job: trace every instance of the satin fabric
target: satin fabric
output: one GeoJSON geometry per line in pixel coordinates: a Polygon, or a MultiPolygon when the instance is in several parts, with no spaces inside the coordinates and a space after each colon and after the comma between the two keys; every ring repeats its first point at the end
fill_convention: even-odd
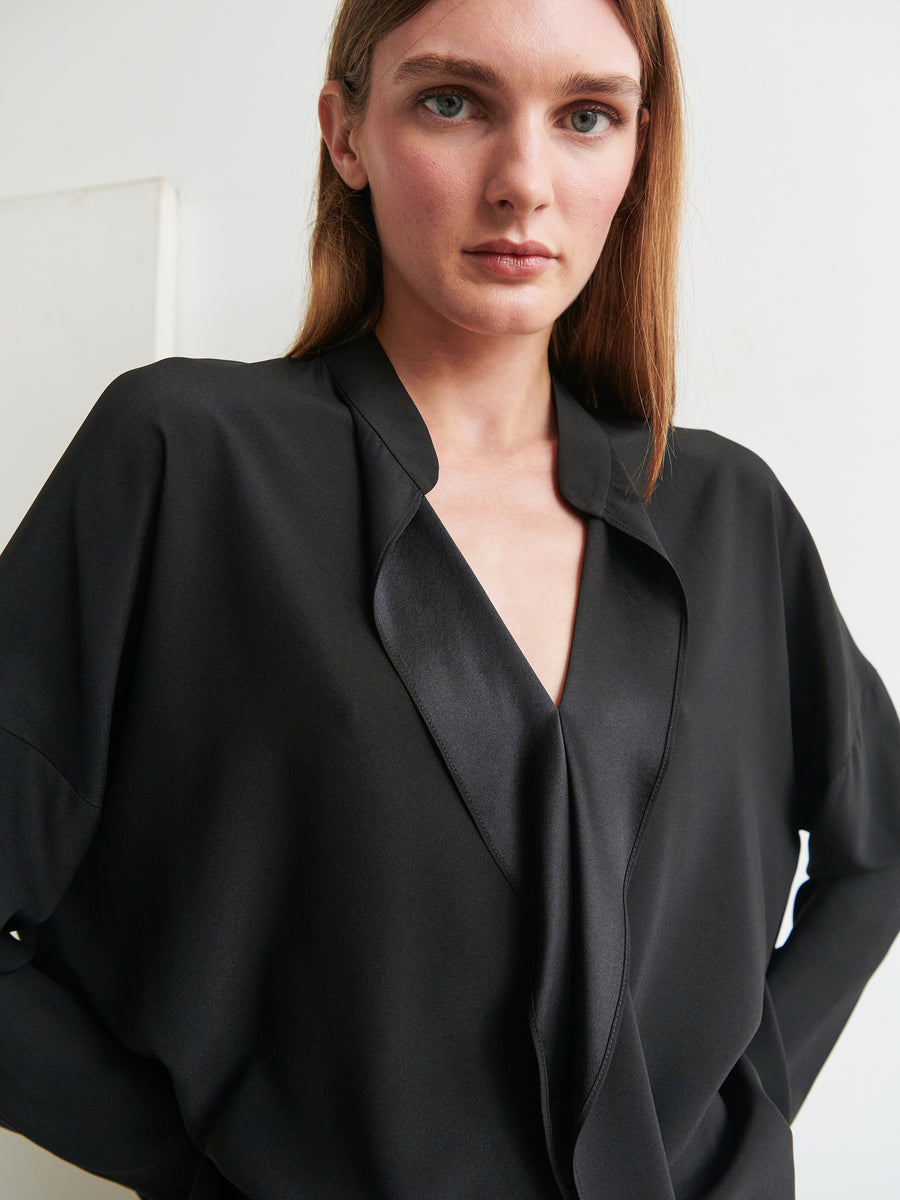
{"type": "Polygon", "coordinates": [[[769,471],[750,453],[711,435],[682,430],[652,502],[641,499],[646,435],[639,423],[600,421],[557,385],[560,490],[589,523],[569,672],[557,711],[427,504],[439,468],[425,426],[373,336],[307,363],[232,364],[173,360],[121,377],[99,403],[3,557],[0,569],[0,897],[6,930],[0,981],[0,1119],[45,1146],[154,1200],[510,1198],[517,1200],[785,1200],[793,1194],[789,1123],[900,921],[900,735],[890,702],[840,620],[807,530],[769,471]],[[789,943],[772,950],[792,879],[800,827],[811,830],[811,864],[789,943]]]}

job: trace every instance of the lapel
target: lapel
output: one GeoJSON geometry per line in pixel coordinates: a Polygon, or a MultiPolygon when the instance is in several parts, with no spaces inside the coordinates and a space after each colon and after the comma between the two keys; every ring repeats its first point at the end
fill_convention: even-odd
{"type": "Polygon", "coordinates": [[[405,528],[417,509],[422,497],[437,481],[438,463],[427,428],[414,403],[404,388],[373,333],[321,356],[339,395],[350,408],[353,418],[368,510],[367,515],[370,553],[376,585],[384,556],[405,528]]]}
{"type": "Polygon", "coordinates": [[[535,935],[531,1028],[541,1077],[544,1120],[551,1160],[564,1193],[578,1190],[572,1171],[573,1154],[599,1138],[594,1102],[603,1084],[619,1029],[627,991],[628,935],[625,902],[630,874],[668,756],[684,656],[686,617],[683,590],[638,492],[602,424],[556,384],[560,488],[567,501],[588,516],[588,537],[570,662],[559,711],[547,695],[424,497],[437,480],[438,463],[425,425],[373,334],[324,356],[325,364],[353,414],[367,501],[373,581],[373,615],[383,645],[417,708],[489,853],[519,897],[535,935]]]}
{"type": "MultiPolygon", "coordinates": [[[[670,751],[684,662],[687,616],[684,591],[626,467],[612,448],[609,486],[601,502],[588,494],[587,481],[560,472],[560,484],[569,502],[595,514],[593,562],[587,561],[571,659],[560,710],[569,768],[572,833],[572,875],[577,881],[572,917],[574,986],[573,1023],[577,1048],[575,1082],[577,1109],[575,1128],[576,1161],[586,1166],[607,1122],[594,1108],[616,1047],[627,1002],[628,953],[627,888],[670,751]]],[[[587,445],[590,425],[604,433],[599,423],[574,400],[560,408],[560,448],[587,445]]],[[[632,1057],[634,1037],[619,1046],[618,1064],[632,1057]]],[[[637,1055],[632,1067],[642,1069],[637,1055]]]]}

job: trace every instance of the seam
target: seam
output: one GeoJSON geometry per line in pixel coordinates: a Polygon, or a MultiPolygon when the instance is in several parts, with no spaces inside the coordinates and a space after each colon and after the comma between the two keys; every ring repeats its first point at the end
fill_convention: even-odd
{"type": "Polygon", "coordinates": [[[353,414],[361,419],[377,438],[409,480],[416,486],[417,490],[421,493],[422,489],[417,481],[410,473],[381,433],[358,407],[348,395],[326,365],[326,369],[338,394],[351,410],[353,414]]]}
{"type": "MultiPolygon", "coordinates": [[[[653,545],[647,541],[645,534],[621,519],[611,515],[605,507],[601,517],[614,527],[632,537],[658,554],[660,553],[659,547],[653,545]]],[[[664,553],[660,555],[664,561],[669,562],[668,558],[664,553]]]]}
{"type": "Polygon", "coordinates": [[[97,802],[93,801],[82,795],[46,754],[42,749],[26,738],[9,729],[6,725],[0,724],[0,731],[4,732],[21,744],[26,746],[37,754],[53,771],[79,801],[95,810],[99,810],[102,806],[97,802]]]}
{"type": "MultiPolygon", "coordinates": [[[[443,757],[455,786],[461,795],[485,844],[507,882],[516,896],[522,897],[521,886],[488,831],[479,807],[469,793],[450,753],[432,721],[429,710],[412,681],[413,677],[405,657],[391,637],[383,630],[376,614],[375,620],[383,643],[398,670],[406,688],[443,757]]],[[[377,592],[384,560],[421,505],[424,494],[416,484],[416,494],[393,529],[378,559],[375,571],[375,592],[377,592]]]]}
{"type": "Polygon", "coordinates": [[[423,494],[417,486],[417,493],[398,520],[388,537],[375,565],[375,587],[377,585],[383,563],[388,553],[400,535],[415,515],[421,504],[423,494]]]}
{"type": "Polygon", "coordinates": [[[852,756],[863,735],[863,723],[861,718],[864,711],[872,701],[875,695],[880,689],[880,679],[870,679],[866,687],[860,691],[858,704],[859,714],[854,722],[853,734],[849,740],[847,750],[839,766],[828,781],[829,786],[834,786],[848,770],[852,756]]]}
{"type": "MultiPolygon", "coordinates": [[[[529,1007],[529,1022],[538,1059],[539,1077],[546,1143],[554,1176],[562,1194],[568,1199],[570,1195],[570,1189],[564,1179],[560,1177],[557,1161],[559,1156],[556,1148],[549,1102],[549,1085],[547,1074],[545,1044],[537,1021],[532,997],[529,1007]]],[[[577,1181],[577,1172],[573,1162],[573,1175],[577,1181]]]]}
{"type": "MultiPolygon", "coordinates": [[[[812,853],[814,832],[813,826],[828,812],[831,798],[841,788],[842,783],[850,768],[854,752],[861,743],[864,732],[863,711],[883,689],[883,683],[876,674],[860,692],[858,701],[859,715],[855,721],[846,752],[839,766],[832,771],[822,774],[820,786],[815,789],[815,794],[819,799],[817,815],[813,814],[813,818],[800,826],[810,835],[810,853],[812,853]]],[[[844,877],[860,877],[892,868],[888,866],[873,869],[859,868],[847,871],[820,873],[817,869],[814,875],[809,876],[810,880],[818,884],[844,877]]]]}
{"type": "Polygon", "coordinates": [[[521,890],[503,856],[488,833],[479,808],[468,792],[450,754],[432,721],[428,710],[411,680],[407,661],[390,638],[381,631],[382,639],[390,649],[391,655],[402,669],[401,677],[412,699],[425,722],[447,765],[455,785],[461,794],[488,849],[514,893],[521,897],[521,890]]]}
{"type": "Polygon", "coordinates": [[[630,943],[626,900],[632,871],[648,824],[649,816],[661,787],[670,756],[674,730],[681,698],[687,642],[687,628],[688,616],[683,590],[678,579],[681,596],[682,621],[679,643],[677,674],[663,754],[653,787],[646,803],[624,876],[622,897],[624,926],[624,942],[623,969],[614,1017],[604,1054],[592,1085],[579,1116],[579,1128],[583,1127],[606,1073],[616,1041],[623,1010],[623,1003],[630,967],[630,943]]]}

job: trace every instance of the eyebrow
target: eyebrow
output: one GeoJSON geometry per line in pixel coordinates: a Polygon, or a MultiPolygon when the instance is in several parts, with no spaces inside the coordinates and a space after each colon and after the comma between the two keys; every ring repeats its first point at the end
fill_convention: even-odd
{"type": "MultiPolygon", "coordinates": [[[[402,62],[394,73],[393,80],[397,84],[431,75],[441,75],[479,83],[497,90],[503,90],[504,78],[491,66],[477,60],[438,55],[422,55],[402,62]]],[[[573,94],[600,93],[622,97],[641,105],[643,94],[639,83],[631,77],[623,74],[595,75],[588,73],[576,73],[569,76],[556,90],[556,96],[560,98],[573,94]]]]}

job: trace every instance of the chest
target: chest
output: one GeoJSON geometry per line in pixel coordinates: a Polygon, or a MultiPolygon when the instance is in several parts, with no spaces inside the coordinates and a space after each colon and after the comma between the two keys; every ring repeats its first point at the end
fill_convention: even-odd
{"type": "Polygon", "coordinates": [[[523,478],[510,478],[471,468],[445,469],[428,499],[540,682],[555,702],[560,700],[570,652],[585,542],[585,521],[559,494],[553,477],[536,472],[523,478]]]}

